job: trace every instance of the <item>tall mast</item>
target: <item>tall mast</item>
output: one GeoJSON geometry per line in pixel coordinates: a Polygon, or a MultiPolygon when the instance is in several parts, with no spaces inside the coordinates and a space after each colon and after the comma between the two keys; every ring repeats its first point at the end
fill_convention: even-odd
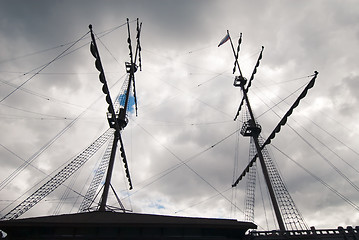
{"type": "Polygon", "coordinates": [[[256,73],[261,60],[264,48],[263,46],[248,83],[246,78],[243,77],[238,61],[239,49],[242,38],[242,33],[240,36],[238,43],[237,53],[235,50],[228,30],[227,31],[227,36],[220,42],[219,46],[228,40],[230,40],[235,59],[233,71],[234,74],[237,66],[240,74],[241,75],[235,77],[234,84],[235,87],[240,87],[243,93],[243,97],[241,101],[236,115],[234,120],[236,120],[243,104],[246,103],[249,114],[249,120],[245,121],[240,132],[244,136],[252,137],[257,154],[252,159],[239,177],[232,185],[234,188],[238,183],[246,174],[253,165],[257,158],[259,158],[265,180],[270,196],[280,230],[285,231],[287,226],[294,226],[291,224],[298,224],[295,226],[306,227],[306,225],[285,187],[278,173],[271,173],[273,172],[277,172],[271,162],[270,158],[268,158],[265,147],[267,145],[275,138],[276,133],[280,132],[282,126],[286,124],[288,117],[292,114],[294,109],[298,106],[300,101],[305,97],[309,89],[313,88],[318,72],[314,72],[310,81],[296,100],[274,129],[267,140],[264,143],[260,135],[261,130],[261,126],[257,123],[253,113],[247,93],[256,73]],[[282,221],[285,217],[286,222],[282,221]],[[291,221],[295,218],[295,222],[291,221]],[[274,183],[275,188],[272,187],[274,183]]]}
{"type": "Polygon", "coordinates": [[[274,193],[273,187],[270,180],[267,168],[265,164],[258,138],[261,131],[260,125],[256,123],[254,115],[248,98],[246,89],[244,88],[246,80],[243,76],[239,76],[236,80],[239,84],[243,93],[244,99],[246,103],[250,117],[250,120],[244,124],[244,132],[245,136],[249,136],[253,138],[253,141],[255,145],[258,157],[259,158],[262,170],[265,180],[268,189],[275,213],[280,230],[285,231],[285,227],[278,203],[274,193]]]}
{"type": "MultiPolygon", "coordinates": [[[[230,37],[228,29],[226,34],[228,34],[232,49],[235,59],[235,64],[239,70],[240,76],[235,77],[234,86],[236,87],[240,87],[243,93],[243,97],[247,107],[250,117],[249,121],[245,123],[243,127],[244,133],[243,131],[244,136],[248,136],[252,137],[255,145],[258,157],[259,158],[266,184],[268,189],[275,213],[278,224],[281,231],[285,231],[285,227],[283,219],[280,210],[273,188],[272,184],[271,184],[268,172],[261,149],[259,142],[258,137],[261,131],[261,128],[259,124],[257,124],[249,101],[247,93],[248,91],[245,87],[247,80],[243,76],[238,61],[238,50],[236,54],[233,44],[232,40],[230,37]]],[[[262,49],[263,52],[263,46],[262,49]]]]}
{"type": "MultiPolygon", "coordinates": [[[[128,167],[126,155],[124,149],[124,145],[121,136],[121,132],[126,126],[128,122],[127,115],[127,111],[129,99],[131,92],[131,84],[133,84],[134,93],[134,97],[136,98],[134,80],[135,82],[134,74],[137,70],[137,67],[133,60],[132,47],[131,43],[129,23],[129,19],[127,19],[128,37],[127,41],[129,45],[129,49],[130,61],[125,63],[126,71],[128,74],[128,80],[125,93],[125,100],[123,108],[119,108],[119,113],[116,112],[114,108],[105,76],[97,46],[95,37],[93,33],[91,24],[89,27],[90,29],[92,42],[91,43],[91,52],[96,59],[95,64],[100,73],[99,78],[103,85],[102,89],[106,96],[106,102],[109,103],[107,116],[110,127],[115,129],[114,134],[114,139],[112,145],[111,153],[108,166],[104,188],[100,202],[98,211],[106,211],[107,202],[109,190],[111,187],[113,190],[111,183],[112,174],[114,165],[118,142],[120,142],[120,149],[121,155],[125,170],[125,173],[128,180],[130,191],[132,188],[132,183],[128,167]]],[[[139,36],[139,31],[137,27],[137,35],[139,36]]],[[[139,38],[136,44],[139,45],[139,38]]],[[[137,100],[135,98],[135,103],[137,104],[137,100]]],[[[135,110],[137,111],[137,105],[135,110]]]]}
{"type": "MultiPolygon", "coordinates": [[[[83,165],[113,136],[113,140],[110,159],[106,179],[99,210],[102,211],[106,211],[106,204],[110,186],[114,192],[114,190],[111,184],[111,178],[118,142],[120,142],[120,150],[126,176],[129,184],[129,188],[132,189],[132,185],[121,135],[121,130],[123,130],[127,123],[126,114],[124,119],[120,119],[119,115],[115,109],[114,105],[112,102],[104,71],[96,43],[96,39],[92,30],[92,25],[90,25],[91,43],[90,50],[95,59],[95,63],[96,69],[100,72],[99,77],[100,82],[103,84],[102,89],[103,93],[106,94],[106,101],[109,105],[107,114],[108,122],[111,127],[82,152],[78,155],[67,165],[43,185],[40,187],[28,197],[0,219],[1,220],[11,220],[19,217],[33,207],[56,189],[62,184],[83,165]]],[[[140,57],[139,36],[139,31],[137,31],[137,49],[140,57]]],[[[132,82],[134,87],[134,71],[132,71],[132,82]]],[[[141,67],[141,60],[139,56],[139,62],[141,67]]]]}

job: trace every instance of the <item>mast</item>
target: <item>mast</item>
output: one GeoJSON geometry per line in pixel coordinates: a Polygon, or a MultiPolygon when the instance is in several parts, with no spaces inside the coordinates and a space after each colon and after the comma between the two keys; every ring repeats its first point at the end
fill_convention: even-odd
{"type": "MultiPolygon", "coordinates": [[[[257,124],[247,95],[248,89],[244,88],[247,82],[247,79],[243,77],[238,61],[238,53],[239,47],[236,54],[233,44],[232,40],[227,29],[227,34],[228,34],[232,49],[235,59],[235,64],[239,70],[240,76],[235,76],[234,87],[240,87],[243,93],[243,98],[247,106],[250,117],[249,121],[244,123],[243,128],[242,126],[243,134],[241,130],[241,132],[244,136],[248,136],[252,137],[254,142],[258,157],[259,158],[266,184],[268,189],[275,213],[278,224],[281,231],[286,231],[284,223],[280,210],[272,185],[270,181],[269,175],[264,159],[259,142],[258,137],[261,131],[261,128],[259,124],[257,124]]],[[[256,71],[256,67],[259,65],[259,61],[261,57],[261,54],[251,78],[252,81],[254,75],[256,71]]],[[[262,47],[263,52],[264,47],[262,47]]]]}
{"type": "Polygon", "coordinates": [[[271,184],[267,168],[265,164],[258,138],[261,131],[260,125],[256,123],[250,103],[248,98],[247,93],[244,87],[246,80],[243,76],[237,77],[237,81],[240,81],[240,86],[243,93],[244,98],[247,105],[248,111],[250,115],[250,120],[244,124],[243,128],[245,136],[252,136],[256,149],[258,157],[259,158],[262,170],[265,180],[268,189],[275,213],[279,227],[281,231],[285,231],[285,227],[284,223],[277,200],[275,196],[272,184],[271,184]]]}
{"type": "MultiPolygon", "coordinates": [[[[135,91],[135,81],[134,74],[137,70],[137,66],[134,62],[133,58],[131,41],[129,23],[129,19],[127,18],[128,37],[127,41],[129,45],[129,49],[130,61],[125,63],[126,71],[128,75],[128,82],[126,87],[125,96],[125,102],[123,107],[119,109],[119,113],[115,110],[114,105],[112,102],[104,71],[96,43],[96,40],[92,30],[92,25],[89,26],[90,29],[92,42],[91,43],[91,51],[92,55],[96,58],[95,64],[100,73],[99,76],[100,81],[103,83],[102,91],[106,94],[106,102],[109,103],[107,116],[110,128],[114,128],[114,140],[113,140],[110,158],[108,166],[104,188],[100,202],[98,211],[106,211],[107,202],[109,190],[111,187],[113,191],[114,190],[111,184],[111,180],[112,176],[115,159],[118,143],[120,141],[120,149],[121,155],[125,170],[125,173],[128,180],[130,191],[132,188],[132,183],[128,167],[126,155],[124,149],[124,145],[121,136],[121,132],[126,126],[128,122],[127,113],[128,103],[131,92],[131,84],[133,84],[134,94],[136,106],[136,116],[137,114],[137,103],[135,91]]],[[[138,38],[137,45],[139,45],[139,29],[137,26],[137,32],[138,38]]]]}
{"type": "Polygon", "coordinates": [[[126,98],[124,108],[125,113],[127,110],[128,102],[130,93],[131,83],[135,74],[133,73],[137,71],[137,66],[134,64],[133,59],[132,47],[131,42],[131,38],[129,24],[129,20],[127,17],[128,40],[127,38],[127,41],[129,46],[129,50],[130,62],[126,62],[125,64],[127,73],[129,73],[129,81],[126,92],[126,98]]]}
{"type": "MultiPolygon", "coordinates": [[[[100,211],[105,211],[108,194],[110,187],[115,192],[111,184],[111,180],[113,168],[118,141],[120,142],[120,150],[125,172],[129,185],[129,189],[132,189],[132,184],[128,167],[127,160],[124,149],[124,145],[121,136],[121,132],[127,124],[127,119],[125,110],[124,119],[120,119],[117,109],[112,102],[104,71],[96,43],[96,39],[92,30],[92,25],[89,25],[91,37],[90,51],[95,58],[95,63],[96,69],[100,72],[99,77],[100,82],[103,84],[102,89],[103,92],[106,96],[106,101],[109,105],[107,114],[108,122],[111,127],[82,152],[78,155],[67,165],[49,180],[4,216],[0,218],[0,220],[9,220],[17,218],[26,212],[55,190],[62,184],[94,155],[108,140],[113,138],[109,163],[104,189],[105,189],[102,195],[100,211]]],[[[140,57],[139,36],[139,30],[137,33],[137,47],[140,57]]],[[[116,196],[118,200],[123,210],[124,208],[119,199],[116,194],[116,196]]],[[[133,87],[134,85],[134,70],[132,75],[133,87]]],[[[139,56],[139,62],[141,67],[141,60],[139,56]]],[[[136,100],[135,93],[134,96],[136,100]]]]}
{"type": "Polygon", "coordinates": [[[294,109],[298,106],[300,101],[305,97],[309,89],[313,88],[318,72],[314,72],[310,81],[296,100],[274,129],[267,140],[263,143],[263,138],[260,136],[261,126],[257,123],[253,113],[247,93],[257,71],[262,55],[264,48],[263,46],[251,76],[247,84],[247,79],[243,77],[238,61],[240,46],[242,39],[242,33],[240,36],[236,53],[228,31],[227,29],[227,35],[221,42],[219,46],[229,39],[230,41],[235,60],[234,64],[233,73],[234,74],[237,66],[239,71],[240,75],[235,77],[234,84],[235,87],[240,87],[243,93],[243,97],[241,101],[236,115],[234,120],[236,120],[244,103],[246,104],[249,114],[249,120],[245,121],[241,129],[240,133],[244,136],[252,137],[257,154],[252,159],[239,177],[232,185],[234,188],[238,183],[246,174],[253,165],[258,157],[262,168],[262,170],[274,210],[280,231],[285,231],[287,226],[292,227],[292,223],[302,227],[306,227],[306,225],[284,185],[278,173],[272,173],[272,171],[276,172],[276,171],[265,149],[266,145],[270,144],[271,140],[275,138],[276,133],[280,132],[282,126],[286,124],[288,117],[292,114],[294,109]],[[295,222],[289,221],[289,219],[295,219],[295,222]],[[283,217],[287,221],[283,222],[283,217]]]}
{"type": "Polygon", "coordinates": [[[119,137],[118,135],[119,135],[118,131],[115,131],[114,136],[115,134],[114,139],[112,147],[110,159],[109,164],[107,171],[106,178],[103,191],[99,209],[99,211],[106,211],[106,207],[108,196],[109,189],[110,187],[113,169],[114,163],[117,147],[117,145],[119,137]]]}

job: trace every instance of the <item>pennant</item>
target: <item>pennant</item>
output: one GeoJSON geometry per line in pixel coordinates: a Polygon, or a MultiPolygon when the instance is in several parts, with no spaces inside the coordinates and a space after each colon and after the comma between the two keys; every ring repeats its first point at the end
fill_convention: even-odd
{"type": "Polygon", "coordinates": [[[225,37],[222,39],[218,45],[218,47],[219,47],[223,44],[228,41],[230,37],[228,32],[225,37]]]}

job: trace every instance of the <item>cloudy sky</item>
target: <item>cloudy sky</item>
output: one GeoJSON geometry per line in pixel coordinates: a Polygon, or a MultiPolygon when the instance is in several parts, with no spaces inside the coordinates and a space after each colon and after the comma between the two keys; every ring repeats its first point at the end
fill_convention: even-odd
{"type": "MultiPolygon", "coordinates": [[[[106,104],[89,49],[88,25],[92,23],[95,33],[102,37],[98,43],[108,82],[113,96],[119,92],[125,75],[124,62],[129,60],[127,42],[126,18],[130,19],[134,37],[135,18],[139,18],[143,23],[141,39],[143,71],[136,74],[136,86],[138,101],[138,116],[130,115],[130,122],[122,134],[128,158],[134,189],[129,192],[120,161],[116,162],[113,184],[126,207],[134,212],[176,215],[243,219],[246,178],[234,190],[231,185],[248,160],[249,139],[233,133],[241,126],[241,116],[238,122],[233,121],[241,96],[240,89],[233,87],[233,56],[229,42],[218,48],[218,44],[228,29],[236,45],[240,33],[244,33],[239,60],[244,75],[249,78],[261,48],[265,47],[263,58],[249,95],[255,115],[262,126],[262,136],[266,138],[309,80],[315,70],[319,72],[316,83],[275,139],[270,151],[292,197],[308,225],[323,228],[352,225],[357,225],[359,220],[359,188],[358,107],[359,73],[357,68],[359,49],[359,6],[355,0],[297,1],[200,1],[87,1],[30,1],[2,1],[0,12],[0,104],[1,215],[4,215],[88,146],[109,127],[106,118],[106,104]],[[32,161],[30,165],[20,172],[16,170],[27,161],[32,161]]],[[[103,152],[103,148],[81,168],[80,173],[66,183],[72,190],[66,195],[66,187],[60,187],[22,217],[76,212],[103,152]]],[[[256,192],[255,223],[262,229],[274,229],[273,217],[263,179],[259,168],[256,192]]],[[[110,203],[115,205],[115,199],[111,194],[110,203]]]]}

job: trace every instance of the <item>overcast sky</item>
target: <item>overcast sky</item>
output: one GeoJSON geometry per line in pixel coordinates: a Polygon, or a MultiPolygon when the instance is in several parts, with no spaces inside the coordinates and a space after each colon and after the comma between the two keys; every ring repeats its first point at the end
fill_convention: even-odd
{"type": "MultiPolygon", "coordinates": [[[[237,172],[241,172],[248,160],[249,139],[233,134],[242,124],[233,120],[241,98],[240,89],[233,87],[233,56],[229,42],[218,48],[218,44],[228,29],[236,45],[240,33],[244,33],[239,60],[244,75],[249,78],[261,48],[265,47],[261,64],[249,93],[254,113],[262,127],[262,136],[266,138],[309,80],[314,71],[319,72],[316,83],[274,140],[270,151],[292,197],[308,225],[325,228],[358,224],[359,211],[341,198],[345,198],[359,206],[358,119],[359,73],[357,68],[359,49],[359,6],[356,1],[201,1],[144,1],[30,1],[2,1],[0,11],[0,130],[1,192],[0,206],[4,215],[39,186],[89,145],[109,127],[106,118],[106,104],[89,47],[88,25],[92,24],[96,34],[108,33],[97,42],[113,97],[120,91],[125,72],[124,62],[129,60],[127,38],[126,18],[130,18],[133,38],[136,17],[144,23],[141,36],[143,72],[136,72],[136,86],[138,101],[138,117],[130,114],[130,123],[122,133],[134,187],[129,192],[120,161],[116,162],[113,184],[126,207],[134,212],[176,215],[243,219],[245,178],[236,189],[231,189],[235,162],[239,160],[237,172]],[[39,156],[12,181],[4,186],[6,178],[41,150],[39,156]],[[61,53],[78,40],[65,56],[51,62],[61,53]],[[166,175],[167,171],[183,161],[187,162],[166,175]],[[62,134],[57,135],[79,116],[81,117],[62,134]],[[329,190],[334,188],[342,197],[329,190]],[[57,136],[56,141],[42,151],[57,136]]],[[[66,188],[60,187],[22,217],[76,212],[83,198],[72,190],[67,197],[64,205],[58,203],[66,188]]],[[[262,229],[275,228],[262,175],[259,168],[256,192],[255,222],[262,229]]],[[[85,194],[96,166],[104,151],[103,147],[81,170],[74,182],[66,181],[75,191],[85,194]]],[[[115,198],[111,195],[110,203],[115,205],[115,198]]]]}

